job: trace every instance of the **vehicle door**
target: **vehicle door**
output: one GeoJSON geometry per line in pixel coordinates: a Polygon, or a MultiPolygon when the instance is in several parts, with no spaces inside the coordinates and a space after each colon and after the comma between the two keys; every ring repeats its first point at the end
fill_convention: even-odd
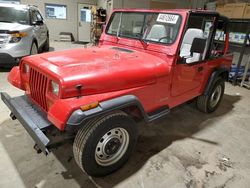
{"type": "Polygon", "coordinates": [[[38,23],[40,27],[41,33],[41,37],[40,35],[41,39],[41,44],[44,44],[47,38],[47,34],[48,30],[47,32],[47,27],[41,14],[38,10],[35,10],[35,13],[37,17],[38,23]]]}
{"type": "Polygon", "coordinates": [[[171,95],[174,96],[179,96],[192,93],[193,95],[199,92],[203,82],[205,78],[207,67],[207,63],[210,56],[211,50],[211,44],[215,34],[214,30],[218,19],[218,15],[214,14],[215,15],[207,14],[191,13],[189,16],[185,32],[184,31],[179,51],[179,57],[175,65],[174,69],[174,73],[173,77],[171,95]],[[206,24],[207,20],[211,20],[210,24],[206,24]],[[195,49],[200,52],[190,52],[195,49]],[[202,43],[196,42],[198,41],[203,41],[202,43]]]}
{"type": "Polygon", "coordinates": [[[37,40],[38,44],[38,48],[40,48],[43,43],[45,42],[46,38],[46,27],[44,23],[43,24],[43,19],[38,11],[34,9],[31,9],[30,16],[31,14],[31,23],[33,27],[33,32],[37,40]]]}

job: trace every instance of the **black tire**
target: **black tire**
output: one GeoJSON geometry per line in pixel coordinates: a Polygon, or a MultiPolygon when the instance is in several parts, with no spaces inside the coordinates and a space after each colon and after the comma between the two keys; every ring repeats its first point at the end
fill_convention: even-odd
{"type": "Polygon", "coordinates": [[[117,111],[112,113],[104,115],[92,120],[85,124],[84,127],[79,130],[75,138],[73,146],[73,151],[76,162],[80,168],[88,174],[92,176],[98,177],[107,175],[117,170],[128,160],[132,153],[136,145],[138,133],[136,123],[125,113],[121,111],[117,111]],[[125,136],[121,136],[119,131],[126,133],[125,136]],[[125,141],[127,141],[127,138],[129,138],[127,144],[124,145],[125,141]],[[109,156],[108,152],[115,152],[109,156]],[[111,160],[112,164],[110,164],[106,161],[111,160]],[[98,151],[104,155],[102,156],[99,155],[98,151]],[[106,145],[102,147],[100,149],[99,145],[106,145]],[[122,140],[117,143],[118,138],[122,140]]]}
{"type": "Polygon", "coordinates": [[[49,52],[50,48],[50,42],[49,37],[48,35],[45,43],[43,47],[43,52],[49,52]]]}
{"type": "Polygon", "coordinates": [[[225,87],[225,83],[223,78],[219,77],[215,80],[215,81],[211,90],[209,91],[208,95],[202,95],[197,98],[196,103],[197,108],[202,112],[207,113],[211,113],[215,111],[218,107],[220,104],[224,94],[225,87]],[[215,99],[217,100],[212,100],[216,98],[215,93],[215,92],[217,93],[217,97],[219,97],[215,99]],[[222,91],[218,94],[219,87],[221,90],[222,91]]]}
{"type": "Polygon", "coordinates": [[[38,54],[38,48],[35,42],[33,42],[31,46],[30,53],[30,55],[33,55],[38,54]]]}

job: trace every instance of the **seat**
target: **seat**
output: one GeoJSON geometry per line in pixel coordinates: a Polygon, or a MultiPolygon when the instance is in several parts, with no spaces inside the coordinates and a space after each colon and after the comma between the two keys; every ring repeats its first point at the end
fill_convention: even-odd
{"type": "Polygon", "coordinates": [[[159,42],[159,38],[160,39],[167,36],[167,32],[165,27],[164,25],[156,24],[154,25],[153,25],[151,29],[146,38],[146,39],[154,41],[159,42]]]}
{"type": "Polygon", "coordinates": [[[191,57],[191,51],[190,53],[191,48],[194,38],[204,38],[204,34],[202,30],[200,29],[193,28],[189,28],[186,32],[184,36],[183,41],[181,47],[180,53],[180,57],[187,57],[186,62],[187,63],[189,63],[196,62],[201,60],[203,54],[197,53],[193,53],[191,57]]]}
{"type": "Polygon", "coordinates": [[[134,36],[136,36],[136,37],[141,35],[142,26],[135,26],[137,27],[133,27],[133,31],[132,31],[134,36]]]}

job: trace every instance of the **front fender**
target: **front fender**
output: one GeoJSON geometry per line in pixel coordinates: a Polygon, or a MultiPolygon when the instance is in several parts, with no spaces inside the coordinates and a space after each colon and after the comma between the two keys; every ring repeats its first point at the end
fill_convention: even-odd
{"type": "Polygon", "coordinates": [[[148,118],[144,109],[139,100],[136,96],[132,95],[125,95],[123,96],[107,100],[104,101],[99,103],[99,105],[95,108],[85,111],[80,110],[82,109],[73,109],[71,105],[67,105],[69,104],[67,100],[58,100],[51,108],[48,113],[48,119],[60,130],[64,130],[65,128],[65,121],[67,126],[66,128],[70,129],[78,127],[85,121],[95,116],[96,116],[115,110],[121,109],[130,106],[137,106],[140,110],[142,112],[143,118],[147,119],[148,118]],[[60,109],[57,109],[59,105],[60,109]]]}
{"type": "Polygon", "coordinates": [[[132,107],[130,106],[136,107],[140,110],[142,117],[146,122],[150,122],[159,118],[169,113],[169,109],[167,106],[159,107],[156,114],[154,113],[146,113],[149,111],[146,105],[142,102],[143,100],[137,95],[139,90],[144,88],[136,88],[120,91],[110,93],[93,95],[76,98],[72,98],[62,99],[56,100],[54,104],[50,106],[47,116],[50,122],[56,126],[60,131],[68,130],[76,128],[77,129],[82,127],[78,125],[83,125],[85,121],[89,119],[111,111],[122,109],[126,109],[126,107],[132,107]],[[81,111],[81,106],[93,103],[98,101],[99,103],[97,107],[86,111],[81,111]]]}
{"type": "Polygon", "coordinates": [[[119,97],[101,102],[98,107],[95,108],[87,111],[77,110],[73,112],[67,122],[66,130],[73,130],[81,128],[82,127],[78,125],[82,125],[85,121],[103,114],[117,110],[126,109],[124,108],[134,106],[136,107],[140,110],[142,117],[143,118],[145,122],[151,122],[164,116],[168,114],[170,111],[168,107],[164,107],[159,109],[156,114],[150,114],[152,115],[147,114],[138,98],[136,96],[132,95],[125,95],[120,97],[119,97]]]}
{"type": "Polygon", "coordinates": [[[145,112],[143,107],[136,96],[132,95],[126,95],[124,96],[123,96],[105,101],[99,103],[99,106],[93,109],[86,111],[78,110],[74,111],[68,120],[67,125],[70,126],[77,126],[81,124],[85,121],[95,116],[101,115],[101,114],[116,110],[122,109],[126,107],[133,106],[137,106],[140,110],[141,111],[144,118],[148,118],[146,116],[146,112],[145,112]]]}
{"type": "Polygon", "coordinates": [[[8,76],[8,81],[14,86],[22,90],[26,90],[25,89],[21,81],[21,79],[20,70],[18,66],[14,66],[16,67],[13,67],[8,76]]]}
{"type": "MultiPolygon", "coordinates": [[[[120,108],[124,103],[130,104],[134,103],[132,102],[132,98],[137,98],[138,96],[134,93],[138,93],[139,91],[144,89],[144,87],[141,88],[137,88],[129,89],[107,93],[101,94],[92,95],[80,97],[61,99],[56,100],[50,107],[47,114],[48,119],[61,131],[65,130],[66,124],[70,123],[74,125],[79,124],[82,122],[77,123],[77,120],[81,120],[84,116],[82,118],[71,118],[71,117],[73,113],[77,114],[77,113],[81,115],[90,115],[94,111],[99,112],[99,108],[106,109],[112,109],[110,108],[112,107],[107,105],[107,101],[113,101],[112,104],[119,104],[120,108]],[[93,103],[95,102],[99,102],[99,106],[93,109],[84,112],[84,114],[80,113],[82,110],[81,111],[81,106],[93,103]],[[135,97],[125,97],[130,100],[122,100],[120,99],[124,99],[125,96],[131,96],[131,95],[135,97]],[[69,122],[70,117],[71,119],[69,122]]],[[[142,101],[138,97],[137,101],[142,101]]],[[[142,109],[145,109],[145,106],[143,106],[142,109]]]]}

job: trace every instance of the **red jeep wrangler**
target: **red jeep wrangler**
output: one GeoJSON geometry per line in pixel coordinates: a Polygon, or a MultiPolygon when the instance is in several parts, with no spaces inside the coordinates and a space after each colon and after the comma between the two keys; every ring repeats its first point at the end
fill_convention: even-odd
{"type": "Polygon", "coordinates": [[[232,60],[232,55],[227,54],[228,44],[227,18],[221,17],[218,13],[198,10],[114,10],[102,35],[98,47],[84,48],[42,54],[23,58],[19,67],[13,67],[7,80],[15,86],[25,91],[25,96],[11,98],[7,93],[1,93],[1,97],[11,111],[11,119],[18,119],[36,143],[35,149],[46,154],[66,141],[74,140],[73,151],[75,159],[80,168],[92,176],[104,176],[120,168],[128,159],[135,147],[137,138],[137,127],[136,122],[142,120],[150,122],[165,116],[169,113],[171,108],[191,100],[196,100],[197,108],[203,112],[209,113],[216,110],[222,99],[225,85],[232,60]]]}

